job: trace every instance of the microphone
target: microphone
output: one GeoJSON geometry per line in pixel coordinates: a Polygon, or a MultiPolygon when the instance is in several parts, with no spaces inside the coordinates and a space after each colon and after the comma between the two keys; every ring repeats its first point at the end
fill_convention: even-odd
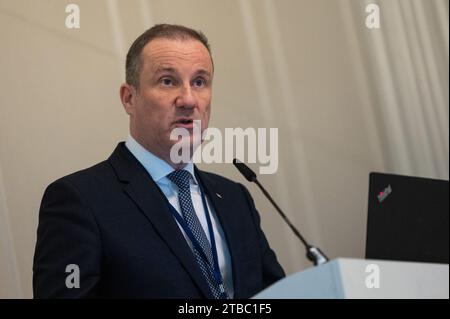
{"type": "Polygon", "coordinates": [[[246,164],[242,162],[237,159],[233,159],[233,164],[248,181],[256,183],[266,197],[271,203],[275,208],[294,233],[300,240],[303,244],[306,250],[306,255],[307,259],[314,263],[315,267],[319,265],[324,264],[329,261],[328,257],[318,248],[308,243],[305,239],[301,234],[289,220],[278,205],[275,202],[270,195],[265,189],[259,182],[256,175],[246,164]]]}

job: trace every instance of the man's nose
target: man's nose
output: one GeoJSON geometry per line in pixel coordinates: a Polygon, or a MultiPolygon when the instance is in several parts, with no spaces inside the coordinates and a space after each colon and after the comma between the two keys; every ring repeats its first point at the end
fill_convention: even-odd
{"type": "Polygon", "coordinates": [[[179,94],[176,100],[176,106],[182,108],[192,108],[196,107],[196,103],[197,103],[194,93],[190,84],[186,84],[188,85],[183,85],[180,89],[179,94]]]}

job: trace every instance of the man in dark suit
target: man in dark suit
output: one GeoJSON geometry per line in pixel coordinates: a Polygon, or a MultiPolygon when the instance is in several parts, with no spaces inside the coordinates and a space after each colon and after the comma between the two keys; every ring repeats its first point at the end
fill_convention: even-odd
{"type": "Polygon", "coordinates": [[[190,157],[185,162],[177,162],[171,156],[171,149],[178,141],[169,139],[171,132],[176,128],[188,131],[188,145],[191,151],[195,151],[194,121],[200,121],[201,133],[207,128],[209,120],[213,72],[213,65],[208,41],[202,33],[182,26],[170,25],[157,25],[142,34],[131,46],[126,60],[126,83],[120,87],[121,101],[130,117],[130,135],[125,143],[120,143],[108,159],[92,167],[57,180],[46,189],[41,205],[33,270],[33,295],[38,298],[67,297],[190,298],[248,298],[283,277],[284,273],[260,228],[260,218],[252,199],[245,187],[220,176],[200,171],[194,166],[190,157]]]}

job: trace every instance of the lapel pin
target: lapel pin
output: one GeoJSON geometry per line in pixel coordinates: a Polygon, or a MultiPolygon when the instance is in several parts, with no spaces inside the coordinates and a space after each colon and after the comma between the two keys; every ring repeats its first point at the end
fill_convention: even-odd
{"type": "Polygon", "coordinates": [[[216,193],[217,197],[221,198],[222,200],[222,195],[218,193],[216,193]]]}

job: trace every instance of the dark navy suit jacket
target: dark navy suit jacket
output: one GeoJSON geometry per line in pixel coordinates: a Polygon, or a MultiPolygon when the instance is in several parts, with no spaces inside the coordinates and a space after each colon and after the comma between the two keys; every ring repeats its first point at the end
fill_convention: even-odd
{"type": "MultiPolygon", "coordinates": [[[[188,298],[209,298],[213,297],[189,246],[169,210],[163,194],[144,168],[121,142],[107,160],[87,169],[62,178],[52,183],[46,190],[41,204],[33,269],[33,290],[35,298],[188,298]],[[66,265],[76,264],[80,271],[80,288],[67,288],[66,277],[74,274],[72,270],[66,273],[66,265]]],[[[244,186],[214,174],[195,170],[200,179],[221,223],[231,255],[235,298],[248,298],[283,277],[284,273],[260,228],[260,218],[250,195],[244,186]]]]}

